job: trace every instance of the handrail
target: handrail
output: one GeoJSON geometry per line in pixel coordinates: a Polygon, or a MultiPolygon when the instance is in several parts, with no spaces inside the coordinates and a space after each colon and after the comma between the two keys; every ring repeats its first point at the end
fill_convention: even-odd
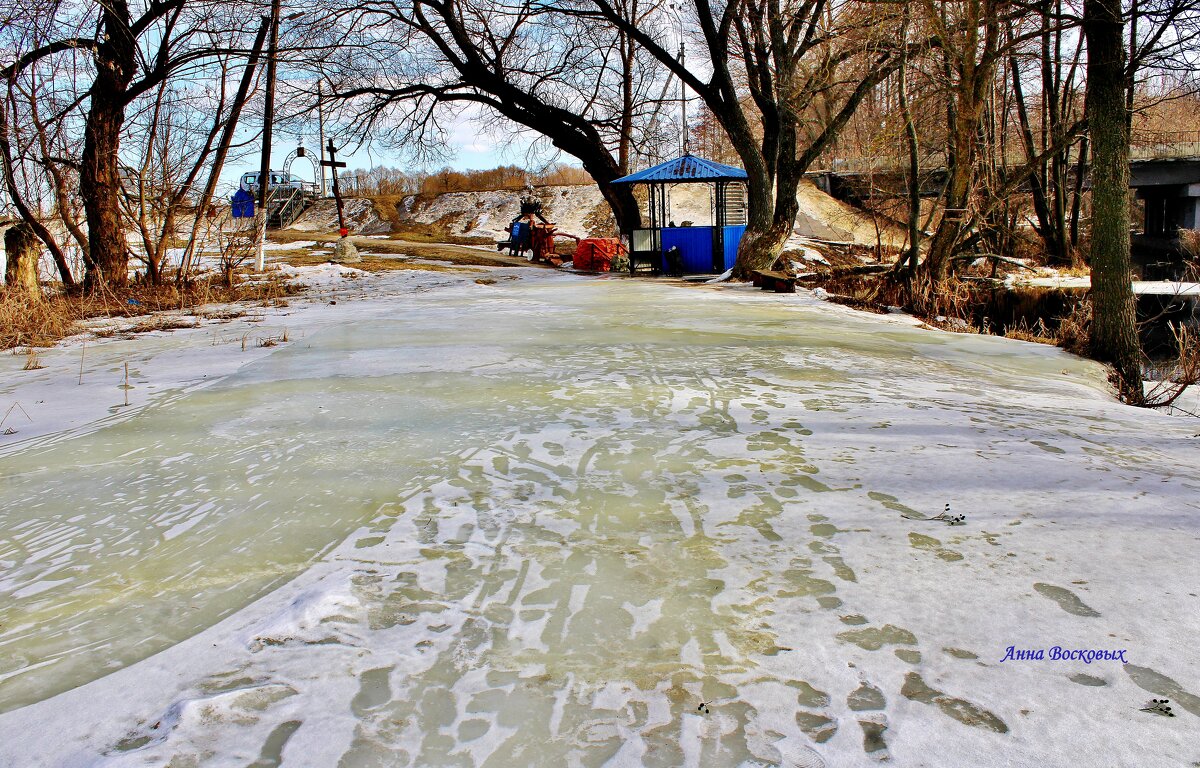
{"type": "MultiPolygon", "coordinates": [[[[1200,158],[1200,131],[1152,131],[1135,129],[1131,134],[1130,159],[1140,161],[1200,158]]],[[[823,168],[814,168],[812,172],[853,173],[869,173],[873,172],[892,173],[905,171],[908,166],[907,160],[899,155],[850,153],[827,157],[823,168]]],[[[923,170],[945,167],[945,156],[943,151],[935,150],[927,153],[920,161],[923,170]]],[[[1007,166],[1018,167],[1025,164],[1028,159],[1021,147],[1015,146],[1005,153],[1004,161],[1007,166]]]]}
{"type": "Polygon", "coordinates": [[[268,220],[274,222],[278,228],[286,227],[302,214],[308,203],[314,197],[302,188],[290,187],[277,187],[269,191],[267,204],[268,220]]]}

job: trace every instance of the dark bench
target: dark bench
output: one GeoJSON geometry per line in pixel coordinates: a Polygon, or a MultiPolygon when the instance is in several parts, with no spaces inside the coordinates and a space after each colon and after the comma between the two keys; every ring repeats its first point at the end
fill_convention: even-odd
{"type": "Polygon", "coordinates": [[[772,290],[777,293],[795,293],[796,278],[781,272],[766,270],[757,270],[752,273],[752,282],[754,286],[766,290],[772,290]]]}

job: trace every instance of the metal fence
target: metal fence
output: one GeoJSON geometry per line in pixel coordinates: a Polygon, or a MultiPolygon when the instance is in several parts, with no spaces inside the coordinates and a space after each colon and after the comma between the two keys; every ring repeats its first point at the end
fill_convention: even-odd
{"type": "MultiPolygon", "coordinates": [[[[1200,159],[1200,131],[1135,131],[1131,135],[1131,160],[1142,161],[1161,159],[1200,159]]],[[[878,155],[854,155],[850,156],[836,156],[817,164],[822,166],[819,170],[847,174],[896,173],[905,171],[907,167],[907,158],[898,156],[878,155]]],[[[945,158],[941,152],[934,151],[921,158],[921,167],[926,170],[945,167],[945,158]]],[[[1027,157],[1021,148],[1013,147],[1005,154],[1005,166],[1018,167],[1027,163],[1027,157]]]]}
{"type": "Polygon", "coordinates": [[[1156,132],[1142,132],[1134,131],[1131,137],[1131,159],[1138,160],[1200,158],[1200,131],[1156,132]]]}

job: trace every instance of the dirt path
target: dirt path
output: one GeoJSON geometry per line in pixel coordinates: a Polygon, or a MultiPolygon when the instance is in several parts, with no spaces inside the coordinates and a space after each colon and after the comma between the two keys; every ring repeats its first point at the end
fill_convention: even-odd
{"type": "MultiPolygon", "coordinates": [[[[502,266],[522,267],[539,266],[523,258],[510,256],[487,248],[468,245],[436,242],[425,242],[392,236],[386,238],[366,235],[357,235],[349,238],[361,252],[402,255],[425,259],[448,261],[457,265],[502,266]]],[[[273,241],[282,243],[309,242],[331,243],[339,239],[333,234],[283,230],[270,233],[269,238],[273,241]]]]}

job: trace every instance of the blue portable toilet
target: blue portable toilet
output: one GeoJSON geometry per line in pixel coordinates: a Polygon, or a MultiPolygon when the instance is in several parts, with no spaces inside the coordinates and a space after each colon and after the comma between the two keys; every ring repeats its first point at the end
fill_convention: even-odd
{"type": "Polygon", "coordinates": [[[240,188],[231,196],[232,208],[232,216],[235,218],[253,218],[255,214],[254,208],[255,204],[253,194],[246,190],[240,188]]]}
{"type": "Polygon", "coordinates": [[[518,221],[513,224],[512,237],[512,241],[516,246],[518,251],[528,250],[531,246],[532,238],[532,230],[530,224],[524,221],[518,221]]]}

